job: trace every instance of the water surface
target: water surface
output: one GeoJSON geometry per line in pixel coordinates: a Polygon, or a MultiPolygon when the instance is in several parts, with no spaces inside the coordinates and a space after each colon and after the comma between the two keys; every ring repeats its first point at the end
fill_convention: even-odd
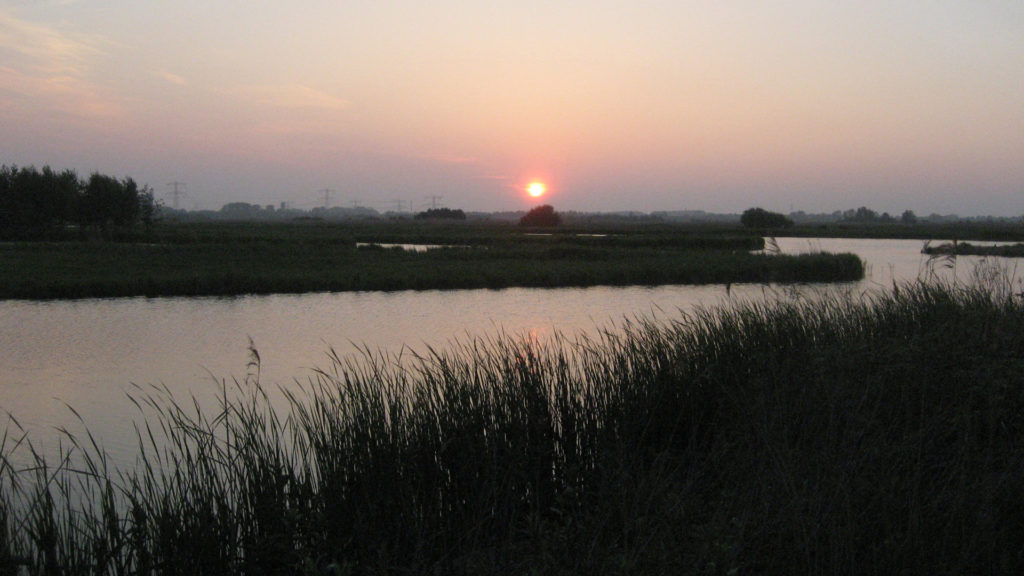
{"type": "MultiPolygon", "coordinates": [[[[567,335],[613,329],[627,319],[641,316],[671,319],[697,305],[716,306],[740,298],[761,298],[777,289],[758,285],[681,286],[330,293],[238,297],[97,299],[69,301],[0,301],[0,410],[13,414],[35,439],[52,436],[52,428],[76,424],[66,405],[73,406],[112,452],[130,452],[135,443],[130,423],[138,412],[125,396],[134,384],[162,384],[180,398],[213,398],[221,389],[222,381],[246,377],[250,342],[259,351],[263,384],[290,387],[309,379],[315,367],[327,367],[331,347],[343,356],[356,353],[358,347],[395,353],[408,349],[420,352],[476,337],[500,333],[544,339],[558,331],[567,335]]],[[[826,285],[827,289],[861,291],[892,287],[893,282],[910,281],[931,270],[947,279],[954,273],[965,279],[977,258],[959,258],[954,269],[920,255],[920,240],[778,239],[779,248],[786,253],[812,251],[855,252],[868,263],[868,276],[862,283],[826,285]]]]}

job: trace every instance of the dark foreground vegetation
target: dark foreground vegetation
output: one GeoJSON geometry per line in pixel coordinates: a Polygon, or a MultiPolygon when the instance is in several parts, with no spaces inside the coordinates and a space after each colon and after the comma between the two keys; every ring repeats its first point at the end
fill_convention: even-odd
{"type": "Polygon", "coordinates": [[[875,297],[786,300],[690,314],[670,323],[637,322],[595,340],[566,338],[544,343],[501,336],[402,360],[371,355],[352,361],[339,359],[305,386],[289,386],[287,407],[274,410],[260,384],[255,353],[252,372],[213,414],[155,393],[135,399],[148,417],[138,430],[143,456],[134,469],[113,471],[89,439],[68,434],[66,459],[20,467],[29,443],[11,422],[0,449],[0,574],[14,574],[22,563],[38,574],[1017,574],[1024,565],[1024,305],[1005,285],[986,290],[916,284],[875,297]]]}
{"type": "Polygon", "coordinates": [[[0,244],[0,280],[0,298],[68,298],[128,296],[185,296],[380,290],[683,284],[759,282],[830,282],[858,280],[863,277],[863,263],[852,254],[776,255],[752,254],[765,245],[761,237],[735,234],[692,234],[682,230],[632,231],[612,235],[536,234],[508,227],[439,226],[418,224],[362,226],[315,223],[275,224],[162,225],[150,233],[149,242],[20,242],[0,244]],[[448,247],[419,252],[359,243],[399,243],[443,244],[448,247]]]}

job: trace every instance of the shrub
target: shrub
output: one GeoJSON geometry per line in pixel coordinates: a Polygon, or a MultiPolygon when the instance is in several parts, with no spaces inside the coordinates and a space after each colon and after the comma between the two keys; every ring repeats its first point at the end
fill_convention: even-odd
{"type": "Polygon", "coordinates": [[[785,215],[765,210],[758,207],[745,210],[741,216],[741,223],[745,228],[760,229],[785,228],[789,228],[794,225],[793,221],[785,215]]]}
{"type": "Polygon", "coordinates": [[[532,209],[520,219],[519,224],[525,227],[553,227],[560,224],[561,218],[551,205],[545,204],[532,209]]]}
{"type": "Polygon", "coordinates": [[[463,210],[459,209],[441,208],[433,208],[416,214],[415,219],[422,220],[440,219],[443,220],[466,220],[466,215],[463,210]]]}

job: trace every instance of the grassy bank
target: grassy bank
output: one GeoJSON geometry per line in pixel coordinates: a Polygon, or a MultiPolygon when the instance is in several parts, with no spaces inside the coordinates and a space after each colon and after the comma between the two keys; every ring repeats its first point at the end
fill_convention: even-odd
{"type": "Polygon", "coordinates": [[[642,234],[600,237],[567,235],[541,236],[488,232],[454,234],[425,228],[415,237],[337,228],[267,226],[267,230],[251,227],[210,226],[186,228],[156,243],[12,243],[0,245],[0,298],[70,298],[124,296],[185,296],[380,290],[681,284],[759,282],[831,282],[857,280],[863,277],[863,264],[854,255],[755,255],[748,252],[764,244],[761,238],[642,234]],[[358,241],[413,241],[432,243],[441,240],[461,247],[421,252],[356,246],[358,241]]]}
{"type": "Polygon", "coordinates": [[[926,244],[922,250],[923,254],[935,256],[948,255],[956,256],[960,255],[989,256],[1012,258],[1019,258],[1024,257],[1024,243],[1020,243],[1004,245],[986,246],[978,245],[965,242],[953,242],[934,245],[926,244]]]}
{"type": "Polygon", "coordinates": [[[1024,566],[1024,303],[1007,292],[913,285],[876,298],[789,300],[695,313],[667,323],[634,323],[595,340],[563,338],[546,344],[499,336],[401,361],[374,356],[337,361],[306,386],[290,388],[290,410],[273,411],[258,381],[258,356],[250,379],[226,394],[222,411],[206,414],[157,394],[136,399],[151,415],[139,432],[145,456],[133,470],[111,471],[87,438],[68,437],[70,458],[22,471],[10,466],[27,447],[13,422],[6,431],[0,463],[0,573],[13,573],[17,562],[31,563],[33,573],[285,574],[1018,574],[1024,566]]]}
{"type": "Polygon", "coordinates": [[[795,227],[774,232],[780,236],[797,237],[869,238],[876,239],[915,239],[924,241],[939,239],[956,239],[961,240],[1019,242],[1024,240],[1024,226],[1019,222],[1009,222],[960,221],[956,222],[919,222],[914,224],[892,223],[864,223],[838,222],[823,224],[800,224],[795,227]]]}

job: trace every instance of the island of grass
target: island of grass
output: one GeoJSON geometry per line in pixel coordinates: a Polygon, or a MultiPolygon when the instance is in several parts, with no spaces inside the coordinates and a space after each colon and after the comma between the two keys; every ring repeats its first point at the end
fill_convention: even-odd
{"type": "Polygon", "coordinates": [[[1019,258],[1024,257],[1024,243],[993,245],[979,245],[966,242],[951,242],[935,245],[925,244],[921,253],[932,256],[944,256],[948,255],[957,256],[961,255],[980,256],[989,256],[1013,258],[1019,258]]]}
{"type": "Polygon", "coordinates": [[[678,229],[603,231],[527,231],[510,227],[352,226],[311,222],[283,224],[245,224],[165,225],[141,241],[8,242],[0,247],[0,298],[40,299],[130,296],[199,296],[338,291],[632,285],[827,282],[856,281],[864,276],[863,262],[853,254],[760,254],[764,239],[747,234],[700,234],[678,229]],[[395,243],[445,246],[424,251],[382,246],[395,243]]]}

